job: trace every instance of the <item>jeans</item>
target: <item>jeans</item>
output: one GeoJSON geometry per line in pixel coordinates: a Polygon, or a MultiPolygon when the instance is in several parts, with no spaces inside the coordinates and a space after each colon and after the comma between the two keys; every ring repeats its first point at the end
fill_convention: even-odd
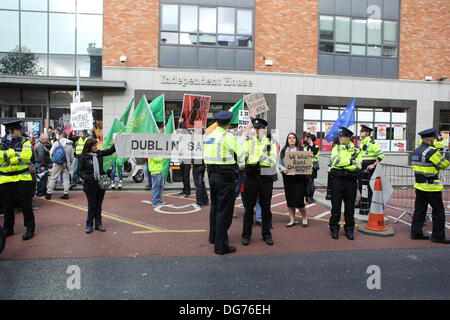
{"type": "MultiPolygon", "coordinates": [[[[37,183],[37,187],[36,196],[41,196],[45,195],[47,187],[48,177],[50,175],[46,174],[44,175],[43,175],[37,183]]],[[[36,169],[36,174],[38,174],[48,170],[50,168],[46,167],[45,166],[45,170],[42,170],[40,164],[36,163],[35,165],[36,169]]]]}
{"type": "MultiPolygon", "coordinates": [[[[114,182],[115,178],[116,165],[115,162],[112,166],[111,171],[111,181],[114,182]]],[[[123,181],[123,172],[122,167],[118,167],[117,170],[120,183],[121,182],[123,181]]]]}
{"type": "Polygon", "coordinates": [[[259,198],[256,202],[255,209],[256,215],[255,213],[256,217],[256,221],[258,222],[262,222],[261,207],[259,203],[259,198]]]}
{"type": "Polygon", "coordinates": [[[144,168],[144,170],[147,182],[148,182],[148,186],[151,188],[152,188],[152,183],[151,172],[149,171],[148,162],[149,161],[145,161],[144,168]]]}
{"type": "Polygon", "coordinates": [[[153,174],[151,175],[152,183],[152,204],[154,205],[158,205],[161,201],[161,200],[164,184],[162,173],[157,173],[159,174],[153,174]]]}
{"type": "Polygon", "coordinates": [[[78,168],[78,163],[79,159],[76,157],[74,160],[73,166],[74,166],[72,178],[71,185],[75,185],[77,184],[78,176],[78,172],[77,174],[78,168]]]}

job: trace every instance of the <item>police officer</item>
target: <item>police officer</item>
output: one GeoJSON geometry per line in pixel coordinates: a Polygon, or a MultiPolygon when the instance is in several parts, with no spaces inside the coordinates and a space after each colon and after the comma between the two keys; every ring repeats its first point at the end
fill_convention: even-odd
{"type": "Polygon", "coordinates": [[[78,169],[79,157],[80,159],[85,144],[88,139],[90,138],[87,130],[83,130],[83,132],[82,136],[78,137],[69,137],[70,140],[74,142],[75,146],[75,155],[73,172],[71,186],[70,184],[70,189],[72,189],[77,186],[78,178],[78,169]]]}
{"type": "Polygon", "coordinates": [[[434,142],[434,146],[440,153],[444,152],[445,144],[445,140],[442,135],[442,134],[439,133],[437,136],[436,140],[434,142]]]}
{"type": "MultiPolygon", "coordinates": [[[[362,160],[362,169],[359,175],[358,180],[358,187],[360,194],[362,191],[362,175],[365,175],[368,181],[369,181],[373,174],[377,165],[385,158],[384,153],[379,144],[372,139],[371,134],[373,129],[365,125],[361,125],[361,133],[360,135],[362,139],[360,145],[359,149],[361,154],[362,160]]],[[[370,208],[371,201],[373,192],[369,186],[368,188],[368,208],[370,208]]],[[[358,206],[361,207],[361,198],[358,206]]]]}
{"type": "Polygon", "coordinates": [[[273,245],[271,230],[272,221],[271,204],[272,193],[274,177],[276,176],[276,167],[277,153],[276,146],[269,140],[265,134],[265,129],[268,124],[264,119],[254,118],[252,124],[256,131],[256,135],[252,138],[247,137],[244,146],[246,157],[244,187],[244,192],[243,197],[245,204],[245,209],[242,239],[242,244],[247,246],[250,242],[253,222],[253,215],[257,199],[258,197],[261,208],[262,218],[262,236],[267,245],[273,245]]]}
{"type": "Polygon", "coordinates": [[[315,202],[314,197],[313,199],[314,193],[316,188],[315,187],[314,181],[317,177],[317,173],[319,169],[319,157],[320,153],[319,148],[315,143],[317,137],[313,134],[308,134],[308,140],[307,138],[304,148],[305,146],[305,151],[313,152],[312,153],[313,155],[312,159],[313,167],[313,171],[311,176],[308,176],[307,200],[308,204],[311,204],[315,202]]]}
{"type": "Polygon", "coordinates": [[[413,151],[412,158],[412,165],[415,175],[415,182],[414,186],[416,193],[415,207],[411,230],[411,238],[415,240],[429,240],[430,236],[425,236],[422,231],[426,216],[428,204],[432,207],[433,227],[431,241],[441,243],[450,244],[450,239],[445,238],[445,210],[442,199],[443,184],[439,179],[439,170],[447,168],[450,164],[440,153],[436,148],[432,147],[434,142],[436,130],[432,128],[419,132],[422,139],[422,145],[413,151]]]}
{"type": "Polygon", "coordinates": [[[34,236],[35,230],[35,220],[32,206],[33,186],[32,177],[30,173],[30,169],[32,154],[32,146],[30,140],[22,136],[22,132],[21,121],[12,121],[4,123],[7,134],[1,138],[0,165],[0,191],[3,197],[4,215],[4,232],[6,237],[10,236],[14,234],[15,215],[14,206],[15,201],[13,199],[18,198],[23,214],[26,231],[22,238],[24,240],[30,239],[34,236]]]}
{"type": "Polygon", "coordinates": [[[344,210],[345,224],[344,228],[346,236],[349,240],[354,240],[354,205],[356,196],[357,182],[357,171],[361,169],[361,156],[358,150],[351,141],[351,137],[353,136],[353,132],[342,126],[339,133],[339,143],[333,146],[331,157],[331,171],[333,175],[331,191],[331,199],[332,207],[329,223],[332,239],[338,239],[340,226],[339,225],[341,211],[342,201],[344,201],[344,210]]]}
{"type": "Polygon", "coordinates": [[[210,189],[210,221],[209,242],[214,244],[214,253],[221,255],[235,252],[236,248],[229,245],[229,240],[227,232],[232,222],[235,199],[234,194],[236,181],[239,168],[239,164],[243,164],[244,154],[241,146],[234,135],[227,131],[229,127],[233,114],[228,111],[220,111],[214,117],[217,121],[218,125],[216,129],[207,136],[204,145],[204,160],[207,167],[210,189]]]}

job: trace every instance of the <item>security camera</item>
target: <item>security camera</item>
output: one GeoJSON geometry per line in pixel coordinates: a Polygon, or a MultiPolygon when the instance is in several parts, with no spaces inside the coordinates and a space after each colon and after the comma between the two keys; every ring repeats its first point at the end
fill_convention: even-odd
{"type": "Polygon", "coordinates": [[[125,55],[121,55],[120,58],[120,62],[123,63],[127,62],[127,56],[125,55]]]}

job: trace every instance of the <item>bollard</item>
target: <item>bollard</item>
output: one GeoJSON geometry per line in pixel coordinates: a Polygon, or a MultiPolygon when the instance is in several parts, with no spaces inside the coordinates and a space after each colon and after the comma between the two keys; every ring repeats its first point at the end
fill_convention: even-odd
{"type": "Polygon", "coordinates": [[[361,171],[361,181],[362,187],[360,205],[359,213],[362,215],[368,215],[369,213],[370,208],[369,197],[369,178],[370,174],[368,169],[361,171]]]}

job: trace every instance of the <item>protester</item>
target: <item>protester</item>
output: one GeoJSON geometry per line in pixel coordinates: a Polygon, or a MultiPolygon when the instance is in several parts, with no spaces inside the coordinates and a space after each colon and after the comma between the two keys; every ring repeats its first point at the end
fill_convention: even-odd
{"type": "Polygon", "coordinates": [[[62,174],[64,192],[63,196],[60,197],[60,199],[69,199],[70,179],[70,168],[72,164],[74,159],[73,152],[73,144],[71,140],[67,139],[67,132],[63,132],[59,135],[59,139],[53,145],[50,151],[50,156],[53,163],[51,173],[49,180],[45,197],[47,200],[51,200],[54,189],[57,181],[62,174]]]}
{"type": "Polygon", "coordinates": [[[49,142],[52,144],[57,140],[56,136],[56,132],[52,129],[54,128],[50,126],[47,129],[47,134],[49,142]]]}
{"type": "Polygon", "coordinates": [[[77,186],[78,180],[78,167],[79,159],[81,156],[82,151],[87,140],[89,139],[88,130],[83,130],[82,132],[82,136],[75,136],[72,131],[69,137],[69,139],[74,143],[75,147],[75,159],[73,163],[74,169],[73,167],[73,172],[72,179],[70,187],[71,189],[77,186]]]}
{"type": "MultiPolygon", "coordinates": [[[[206,169],[206,166],[203,159],[201,160],[195,160],[193,166],[193,177],[196,190],[196,204],[201,207],[209,205],[209,201],[207,192],[205,184],[204,177],[206,169]]],[[[204,135],[204,131],[203,129],[203,133],[204,135]]]]}
{"type": "Polygon", "coordinates": [[[85,232],[89,233],[93,232],[93,225],[95,220],[95,229],[105,233],[106,230],[102,223],[102,204],[107,187],[102,183],[109,180],[103,169],[103,158],[107,156],[112,155],[115,151],[115,146],[113,143],[112,147],[106,150],[98,150],[98,142],[95,138],[90,138],[85,142],[80,158],[79,156],[78,173],[83,180],[83,190],[86,195],[88,203],[88,213],[86,223],[86,228],[85,232]]]}
{"type": "MultiPolygon", "coordinates": [[[[190,175],[192,160],[190,159],[181,159],[180,164],[180,172],[182,179],[183,186],[183,190],[179,193],[180,196],[184,196],[185,198],[190,197],[191,193],[190,179],[190,175]]],[[[177,130],[175,131],[179,134],[191,134],[191,133],[186,127],[184,121],[185,120],[181,117],[179,120],[179,126],[177,130]]]]}
{"type": "MultiPolygon", "coordinates": [[[[152,183],[152,204],[154,207],[167,204],[161,200],[164,184],[163,173],[163,166],[164,158],[149,158],[148,163],[149,169],[151,173],[152,183]]],[[[164,133],[164,128],[162,125],[160,128],[160,133],[164,133]]]]}
{"type": "Polygon", "coordinates": [[[41,177],[37,183],[37,187],[36,196],[40,197],[45,195],[47,188],[48,176],[49,170],[52,164],[50,156],[50,151],[52,146],[49,140],[49,136],[43,132],[39,137],[39,142],[34,150],[35,160],[35,164],[36,174],[41,177]]]}
{"type": "Polygon", "coordinates": [[[144,171],[147,182],[147,185],[145,186],[145,190],[151,190],[152,186],[151,177],[151,172],[149,171],[148,160],[149,160],[148,158],[144,158],[144,171]]]}
{"type": "Polygon", "coordinates": [[[312,175],[307,176],[306,193],[306,198],[309,205],[315,202],[314,195],[316,187],[315,186],[314,181],[317,177],[317,173],[319,169],[319,153],[320,155],[319,147],[315,143],[317,137],[313,134],[308,134],[307,145],[304,145],[304,150],[307,151],[312,152],[313,156],[312,161],[313,166],[312,175]]]}
{"type": "Polygon", "coordinates": [[[305,200],[307,178],[306,175],[288,175],[288,170],[286,167],[286,152],[290,152],[303,151],[303,147],[300,145],[300,141],[295,133],[289,133],[286,139],[285,145],[280,153],[279,163],[278,167],[282,174],[286,200],[290,219],[286,227],[291,227],[296,224],[295,217],[296,208],[298,209],[302,216],[302,226],[307,227],[308,225],[304,200],[305,200]]]}

